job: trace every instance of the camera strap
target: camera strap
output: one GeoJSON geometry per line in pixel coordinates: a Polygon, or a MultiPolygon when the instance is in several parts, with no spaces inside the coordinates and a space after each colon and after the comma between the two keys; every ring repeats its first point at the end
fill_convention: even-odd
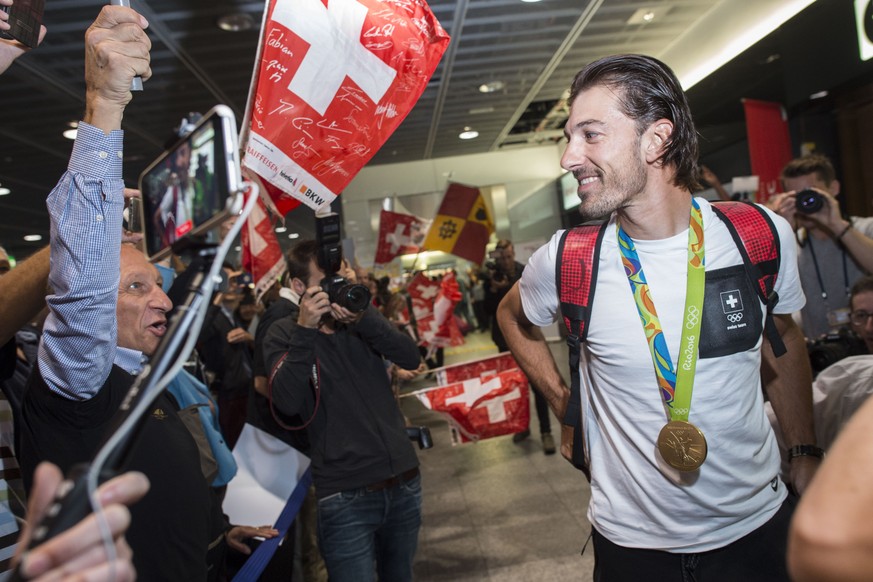
{"type": "Polygon", "coordinates": [[[284,423],[279,417],[273,403],[273,381],[280,368],[283,366],[289,352],[286,352],[274,365],[269,378],[268,385],[268,399],[271,413],[273,418],[280,427],[286,430],[301,430],[307,427],[314,419],[320,403],[319,374],[320,364],[317,358],[312,367],[310,382],[314,392],[315,398],[315,402],[312,414],[305,422],[298,426],[290,426],[284,423]]]}
{"type": "MultiPolygon", "coordinates": [[[[829,312],[830,308],[827,304],[828,294],[823,281],[820,269],[815,252],[813,242],[813,238],[807,230],[806,243],[808,246],[813,263],[816,276],[820,289],[822,298],[829,312]]],[[[841,252],[845,291],[847,298],[850,294],[850,285],[847,268],[847,260],[845,248],[840,245],[841,252]]]]}

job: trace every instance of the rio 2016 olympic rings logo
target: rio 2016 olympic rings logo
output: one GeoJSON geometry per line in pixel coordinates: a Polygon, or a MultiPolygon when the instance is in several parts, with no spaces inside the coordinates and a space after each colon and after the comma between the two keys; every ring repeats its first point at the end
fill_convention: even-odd
{"type": "Polygon", "coordinates": [[[697,307],[692,305],[693,306],[689,306],[686,315],[686,329],[692,330],[698,323],[700,318],[700,312],[697,307]]]}
{"type": "Polygon", "coordinates": [[[737,323],[742,320],[743,316],[742,312],[738,313],[729,314],[726,316],[728,320],[732,323],[737,323]]]}

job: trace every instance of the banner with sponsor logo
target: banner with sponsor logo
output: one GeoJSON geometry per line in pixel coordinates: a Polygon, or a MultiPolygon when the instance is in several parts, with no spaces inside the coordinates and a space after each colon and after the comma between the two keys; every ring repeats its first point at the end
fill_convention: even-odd
{"type": "Polygon", "coordinates": [[[435,218],[429,230],[423,246],[427,250],[447,252],[480,265],[485,258],[485,249],[491,233],[495,231],[494,224],[481,192],[478,188],[452,183],[448,188],[435,218]]]}
{"type": "Polygon", "coordinates": [[[266,8],[248,128],[245,138],[243,163],[286,194],[319,211],[330,204],[406,117],[423,91],[450,40],[423,0],[269,0],[266,8]]]}
{"type": "Polygon", "coordinates": [[[497,370],[498,366],[515,364],[510,354],[500,357],[454,366],[440,373],[440,382],[450,377],[455,378],[444,385],[414,393],[428,409],[444,413],[452,429],[453,443],[457,444],[521,432],[528,427],[530,412],[528,380],[518,367],[497,370]]]}
{"type": "Polygon", "coordinates": [[[431,222],[427,220],[411,215],[382,210],[380,214],[380,225],[376,252],[374,263],[378,265],[383,265],[392,261],[395,257],[406,254],[414,254],[420,252],[423,241],[431,222]]]}

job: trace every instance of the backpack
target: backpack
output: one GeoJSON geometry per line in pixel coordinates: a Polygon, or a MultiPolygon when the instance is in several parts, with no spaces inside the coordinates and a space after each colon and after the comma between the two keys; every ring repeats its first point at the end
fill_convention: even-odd
{"type": "MultiPolygon", "coordinates": [[[[582,343],[586,341],[594,294],[601,246],[608,222],[601,224],[579,226],[564,232],[559,242],[556,280],[561,312],[568,331],[569,362],[571,378],[570,397],[562,424],[573,429],[572,464],[590,479],[590,471],[584,456],[581,414],[581,391],[579,369],[582,343]]],[[[726,225],[741,255],[747,276],[755,288],[766,309],[765,332],[776,356],[782,356],[786,350],[773,322],[772,309],[778,302],[778,295],[774,290],[779,267],[780,253],[778,232],[771,219],[761,207],[746,202],[726,201],[711,204],[713,211],[726,225]]]]}

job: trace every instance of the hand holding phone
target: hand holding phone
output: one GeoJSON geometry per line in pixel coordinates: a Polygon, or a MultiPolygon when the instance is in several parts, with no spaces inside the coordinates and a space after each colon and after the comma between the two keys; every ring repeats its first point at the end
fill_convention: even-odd
{"type": "Polygon", "coordinates": [[[30,48],[35,48],[39,43],[44,7],[44,0],[16,0],[11,6],[0,6],[0,10],[8,14],[9,30],[0,30],[0,37],[15,40],[30,48]]]}

